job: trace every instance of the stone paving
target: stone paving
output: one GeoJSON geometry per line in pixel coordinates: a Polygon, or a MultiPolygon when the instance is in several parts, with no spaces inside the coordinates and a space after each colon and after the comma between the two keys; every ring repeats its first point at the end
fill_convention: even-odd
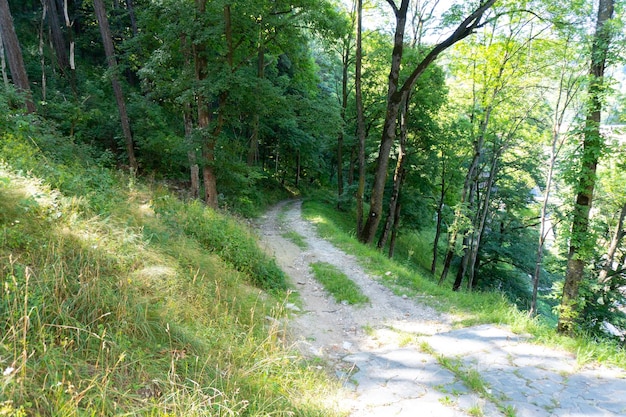
{"type": "Polygon", "coordinates": [[[465,416],[469,415],[535,417],[614,417],[626,415],[626,374],[623,370],[597,366],[578,367],[575,357],[565,352],[533,344],[505,329],[490,325],[483,325],[422,337],[422,342],[427,343],[435,354],[426,354],[414,348],[393,349],[379,352],[357,353],[344,357],[344,361],[355,365],[359,369],[346,383],[356,394],[352,417],[381,416],[465,416]],[[487,388],[487,395],[480,396],[456,378],[454,374],[437,363],[437,354],[457,362],[462,372],[477,371],[487,388]]]}

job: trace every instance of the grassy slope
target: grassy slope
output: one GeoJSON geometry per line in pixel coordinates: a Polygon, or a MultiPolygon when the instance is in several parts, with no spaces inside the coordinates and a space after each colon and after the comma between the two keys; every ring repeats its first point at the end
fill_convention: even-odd
{"type": "MultiPolygon", "coordinates": [[[[608,340],[600,340],[582,335],[576,338],[563,337],[556,333],[553,327],[540,318],[530,319],[525,313],[520,311],[500,293],[490,292],[455,292],[451,290],[450,285],[438,286],[434,278],[423,269],[415,269],[412,263],[392,260],[374,248],[360,244],[355,237],[353,215],[336,211],[334,203],[324,202],[324,198],[305,201],[303,205],[304,216],[314,223],[321,235],[349,253],[355,254],[369,271],[380,278],[385,284],[399,293],[416,296],[441,311],[451,312],[458,317],[457,325],[464,326],[486,323],[505,324],[510,326],[515,332],[532,334],[537,342],[564,348],[576,354],[580,364],[597,361],[618,366],[626,369],[626,350],[616,342],[608,340]]],[[[417,252],[416,257],[428,256],[417,252]]]]}
{"type": "Polygon", "coordinates": [[[287,299],[285,278],[274,262],[259,250],[253,235],[237,221],[193,203],[187,205],[163,190],[136,183],[134,179],[80,160],[81,149],[57,142],[53,156],[45,151],[56,139],[38,131],[27,130],[27,135],[18,130],[0,137],[0,238],[0,272],[2,279],[0,310],[0,415],[84,416],[95,415],[199,416],[262,415],[333,416],[321,403],[329,384],[321,373],[284,347],[280,322],[266,317],[283,318],[283,304],[287,299]]]}

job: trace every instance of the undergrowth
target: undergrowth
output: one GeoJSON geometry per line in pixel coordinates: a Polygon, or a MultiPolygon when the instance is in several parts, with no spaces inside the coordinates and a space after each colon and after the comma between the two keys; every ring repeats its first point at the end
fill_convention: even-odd
{"type": "Polygon", "coordinates": [[[70,152],[71,144],[62,144],[52,135],[30,124],[0,133],[0,271],[2,282],[0,307],[0,415],[21,416],[145,415],[150,416],[320,416],[335,415],[323,402],[332,387],[324,375],[290,351],[283,336],[284,305],[291,298],[283,273],[258,247],[253,236],[241,222],[195,203],[183,203],[165,190],[143,184],[137,179],[96,164],[86,149],[70,152]]]}

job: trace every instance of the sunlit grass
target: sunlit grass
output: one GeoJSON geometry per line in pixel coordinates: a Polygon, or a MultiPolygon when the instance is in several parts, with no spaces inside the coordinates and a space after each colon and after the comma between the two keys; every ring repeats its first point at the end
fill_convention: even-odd
{"type": "MultiPolygon", "coordinates": [[[[338,415],[336,409],[325,401],[339,388],[322,373],[290,350],[281,323],[285,304],[292,301],[274,264],[263,254],[245,227],[224,215],[215,214],[197,204],[184,204],[161,189],[156,191],[133,181],[132,186],[122,177],[93,182],[88,173],[80,171],[83,183],[108,184],[104,194],[115,195],[116,205],[80,194],[79,183],[72,183],[76,194],[68,197],[46,185],[42,179],[24,177],[5,166],[0,169],[0,273],[3,279],[3,292],[0,301],[0,415],[126,415],[173,416],[287,415],[316,416],[338,415]]],[[[65,180],[77,173],[67,170],[65,180]]],[[[97,176],[107,177],[106,171],[98,171],[97,176]]]]}
{"type": "Polygon", "coordinates": [[[353,305],[361,305],[369,302],[369,298],[362,293],[359,287],[336,267],[334,265],[322,262],[317,262],[310,265],[315,277],[334,298],[338,302],[344,302],[353,305]]]}

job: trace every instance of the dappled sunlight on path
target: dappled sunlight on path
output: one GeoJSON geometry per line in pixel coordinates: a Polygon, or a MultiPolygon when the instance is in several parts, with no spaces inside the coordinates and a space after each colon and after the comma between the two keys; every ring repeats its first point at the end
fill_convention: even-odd
{"type": "Polygon", "coordinates": [[[267,213],[260,228],[261,237],[268,251],[275,255],[278,263],[291,278],[301,298],[303,312],[292,317],[289,326],[294,343],[305,356],[318,357],[330,364],[338,377],[344,381],[345,391],[340,404],[352,417],[403,416],[463,417],[472,415],[530,417],[609,417],[626,415],[626,375],[623,370],[600,367],[578,367],[574,356],[565,352],[529,343],[526,338],[494,325],[483,325],[452,331],[450,317],[443,315],[411,298],[397,296],[364,270],[353,256],[347,255],[328,242],[318,237],[312,225],[301,218],[300,201],[282,203],[267,213]],[[314,262],[325,262],[334,265],[358,285],[371,302],[368,306],[356,307],[334,301],[312,275],[309,265],[314,262]],[[307,243],[306,249],[301,249],[282,236],[288,230],[298,233],[307,243]]]}

